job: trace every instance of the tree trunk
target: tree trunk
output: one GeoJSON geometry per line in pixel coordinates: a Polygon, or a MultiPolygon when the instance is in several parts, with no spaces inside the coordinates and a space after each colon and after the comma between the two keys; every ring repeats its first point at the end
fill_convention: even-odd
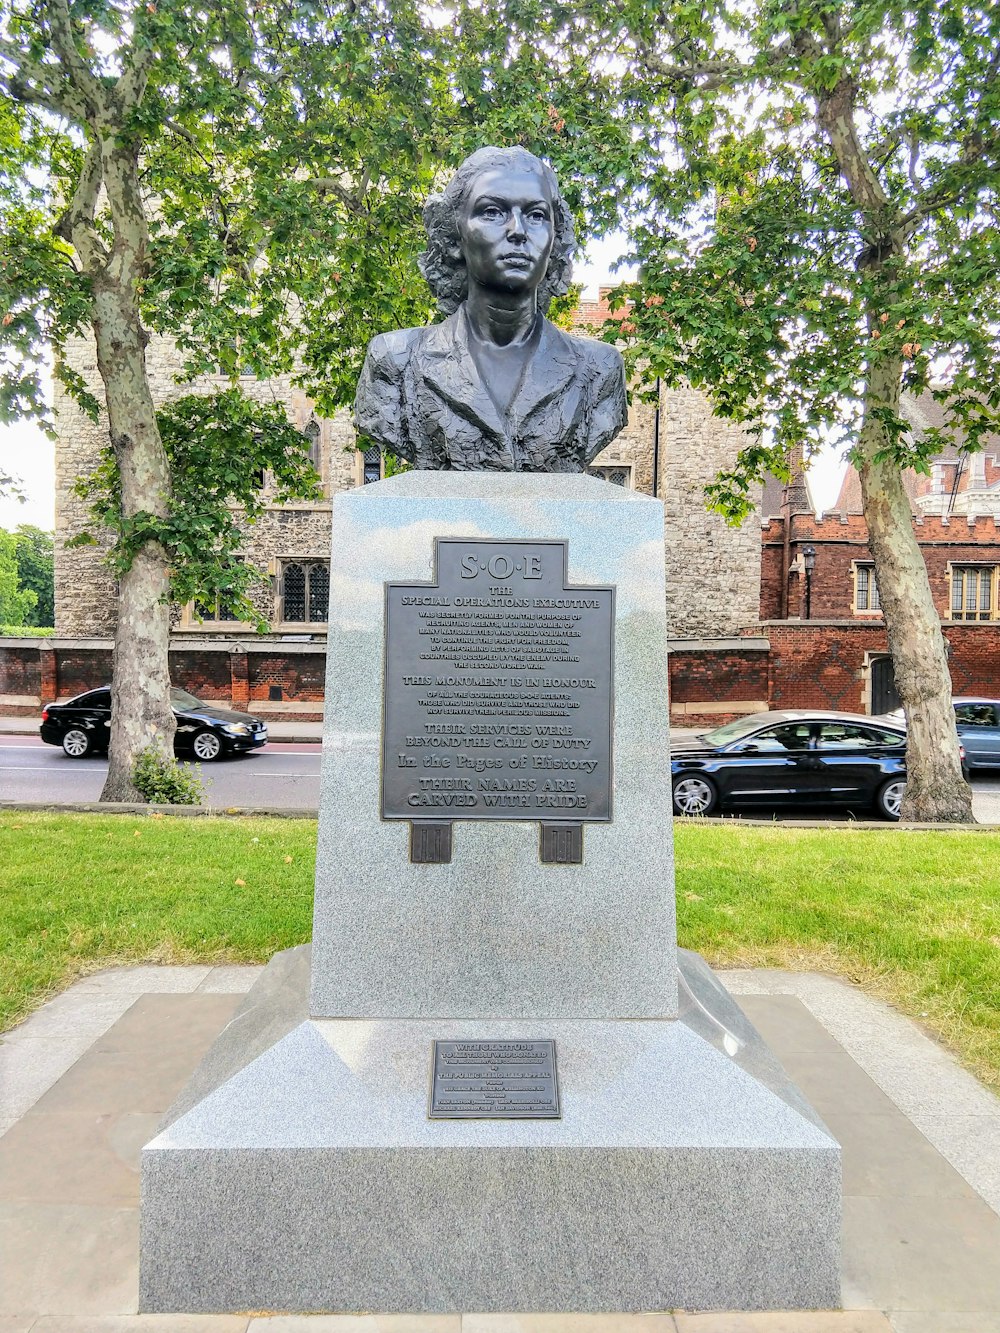
{"type": "MultiPolygon", "coordinates": [[[[139,752],[151,745],[171,758],[176,721],[169,704],[169,584],[166,553],[158,543],[146,542],[120,579],[112,677],[112,714],[108,773],[101,801],[143,801],[133,782],[133,767],[139,752]]],[[[145,337],[132,287],[104,276],[95,280],[93,326],[97,344],[98,364],[105,386],[111,441],[120,472],[123,520],[143,511],[163,518],[167,513],[170,491],[169,466],[159,433],[145,367],[145,337]]]]}
{"type": "Polygon", "coordinates": [[[885,426],[875,413],[879,407],[898,413],[901,377],[899,361],[892,357],[882,360],[875,359],[869,370],[864,422],[857,450],[864,513],[897,686],[907,718],[907,786],[900,816],[905,821],[972,823],[971,791],[962,774],[947,659],[940,620],[932,598],[926,567],[913,528],[909,499],[904,489],[900,467],[892,458],[880,461],[876,455],[887,445],[885,426]]]}

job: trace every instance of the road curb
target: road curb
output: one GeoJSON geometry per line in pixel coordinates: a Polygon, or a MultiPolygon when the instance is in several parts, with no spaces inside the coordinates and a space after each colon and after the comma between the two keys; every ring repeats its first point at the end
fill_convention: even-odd
{"type": "Polygon", "coordinates": [[[69,803],[0,801],[0,811],[14,811],[52,813],[87,813],[141,816],[218,817],[263,817],[285,819],[318,819],[318,810],[292,807],[223,807],[134,803],[69,803]]]}
{"type": "MultiPolygon", "coordinates": [[[[285,819],[318,819],[318,809],[256,806],[244,807],[225,807],[127,803],[69,803],[0,801],[0,811],[113,814],[138,816],[221,817],[255,817],[285,819]]],[[[964,833],[969,832],[1000,832],[1000,823],[955,824],[951,823],[899,823],[883,821],[771,819],[758,819],[735,817],[712,818],[675,816],[674,823],[683,826],[717,827],[736,826],[800,829],[871,831],[905,833],[932,831],[964,833]]]]}

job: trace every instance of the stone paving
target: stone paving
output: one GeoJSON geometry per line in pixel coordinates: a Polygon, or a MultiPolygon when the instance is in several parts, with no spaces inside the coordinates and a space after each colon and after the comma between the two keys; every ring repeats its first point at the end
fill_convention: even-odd
{"type": "Polygon", "coordinates": [[[101,973],[76,984],[2,1039],[0,1058],[0,1333],[420,1333],[1000,1333],[1000,1103],[911,1022],[840,981],[817,975],[750,971],[723,973],[725,981],[844,1147],[845,1191],[843,1310],[826,1312],[593,1314],[269,1315],[262,1312],[228,1316],[136,1315],[138,1154],[162,1114],[255,979],[258,968],[139,967],[101,973]]]}

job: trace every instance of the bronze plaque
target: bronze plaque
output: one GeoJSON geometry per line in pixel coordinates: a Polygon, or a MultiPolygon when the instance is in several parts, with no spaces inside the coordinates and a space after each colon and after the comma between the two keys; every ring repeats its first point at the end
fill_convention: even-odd
{"type": "Polygon", "coordinates": [[[387,584],[381,815],[388,820],[532,820],[542,822],[610,821],[612,813],[612,731],[614,588],[566,585],[567,541],[487,541],[440,538],[435,540],[437,580],[431,584],[387,584]]]}
{"type": "Polygon", "coordinates": [[[437,1040],[432,1043],[432,1074],[428,1116],[434,1118],[560,1118],[554,1040],[499,1040],[437,1040]]]}

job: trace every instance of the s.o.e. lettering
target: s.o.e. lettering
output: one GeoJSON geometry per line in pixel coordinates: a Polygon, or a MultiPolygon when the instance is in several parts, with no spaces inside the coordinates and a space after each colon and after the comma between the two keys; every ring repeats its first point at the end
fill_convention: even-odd
{"type": "Polygon", "coordinates": [[[461,558],[461,578],[466,579],[473,578],[484,572],[492,578],[502,581],[509,579],[516,571],[525,579],[537,580],[542,579],[541,556],[528,553],[516,559],[502,554],[494,555],[482,560],[476,553],[468,553],[461,558]]]}

